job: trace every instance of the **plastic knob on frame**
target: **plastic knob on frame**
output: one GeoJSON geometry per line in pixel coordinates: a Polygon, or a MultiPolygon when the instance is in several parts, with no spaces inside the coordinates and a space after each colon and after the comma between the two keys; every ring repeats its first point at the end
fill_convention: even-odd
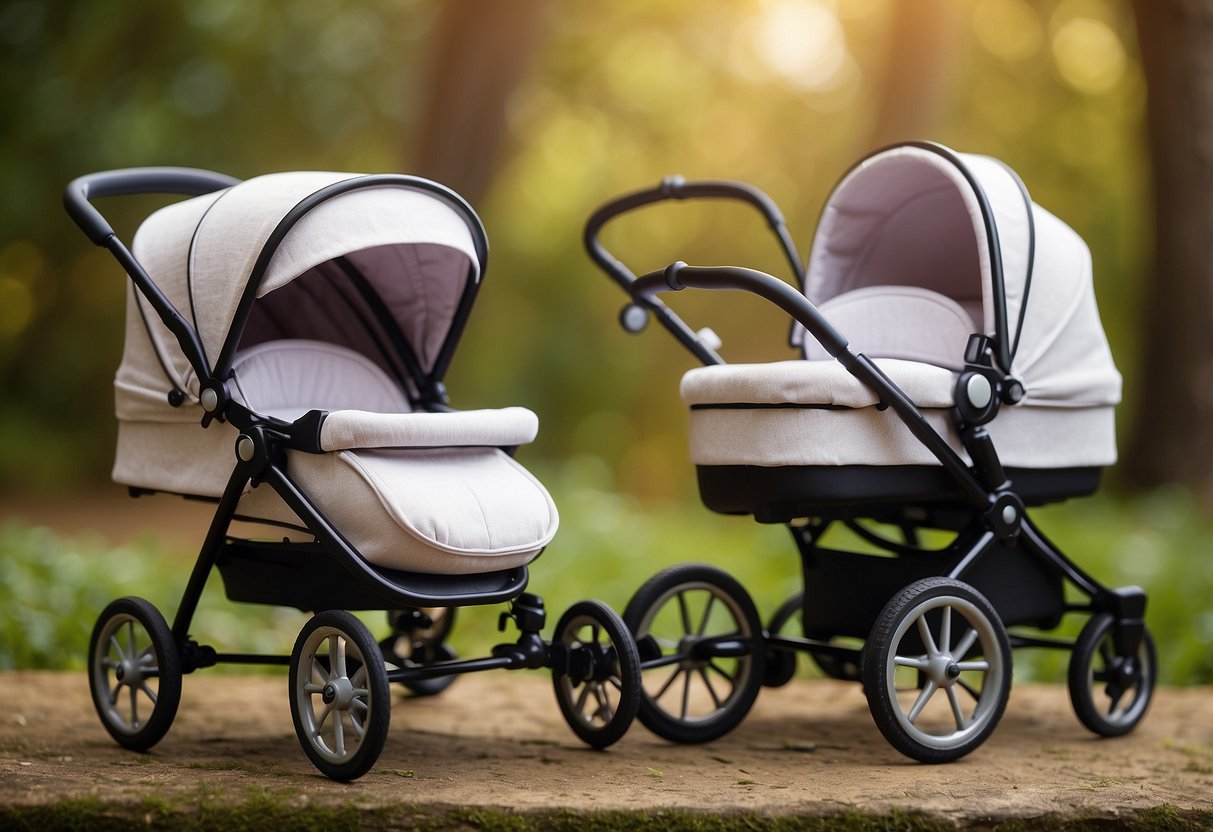
{"type": "Polygon", "coordinates": [[[619,319],[621,327],[630,334],[640,334],[647,326],[649,318],[648,311],[643,307],[635,303],[626,305],[620,310],[619,319]]]}

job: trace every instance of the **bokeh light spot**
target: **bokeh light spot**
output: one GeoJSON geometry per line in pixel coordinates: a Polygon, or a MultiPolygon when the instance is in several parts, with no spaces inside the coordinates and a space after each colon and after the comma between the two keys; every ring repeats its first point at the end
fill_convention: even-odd
{"type": "Polygon", "coordinates": [[[991,54],[1003,60],[1017,61],[1029,58],[1038,53],[1043,41],[1043,29],[1041,21],[1035,9],[1024,0],[980,0],[974,10],[972,26],[979,43],[991,54]]]}
{"type": "Polygon", "coordinates": [[[1090,18],[1078,17],[1065,22],[1055,33],[1052,43],[1053,56],[1058,73],[1067,84],[1076,90],[1088,94],[1099,94],[1112,89],[1123,76],[1126,68],[1125,50],[1118,36],[1106,22],[1090,18]]]}
{"type": "Polygon", "coordinates": [[[0,338],[8,339],[19,335],[28,325],[32,319],[34,306],[33,298],[28,286],[18,279],[6,275],[0,277],[0,338]]]}

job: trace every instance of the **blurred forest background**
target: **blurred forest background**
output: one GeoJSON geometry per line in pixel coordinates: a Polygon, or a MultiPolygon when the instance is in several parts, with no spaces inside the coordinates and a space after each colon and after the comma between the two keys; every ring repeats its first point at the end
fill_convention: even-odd
{"type": "MultiPolygon", "coordinates": [[[[0,0],[0,87],[6,110],[0,148],[0,449],[0,501],[63,500],[65,509],[107,488],[115,427],[110,384],[120,355],[124,290],[120,269],[72,226],[59,204],[63,187],[75,175],[110,168],[159,164],[209,168],[241,177],[291,169],[398,171],[429,176],[460,190],[481,213],[493,248],[487,282],[447,381],[455,407],[526,405],[540,414],[544,430],[522,457],[547,482],[564,514],[561,534],[534,574],[540,592],[555,573],[579,590],[598,585],[616,606],[660,563],[700,558],[737,571],[768,609],[797,582],[795,554],[785,536],[743,520],[711,517],[697,502],[676,384],[694,360],[659,329],[630,337],[616,323],[625,297],[590,264],[580,245],[584,220],[602,200],[673,175],[750,181],[778,201],[804,255],[826,193],[853,160],[890,141],[922,137],[1002,158],[1020,173],[1037,201],[1075,228],[1092,248],[1100,309],[1126,388],[1118,419],[1127,463],[1111,471],[1104,496],[1050,510],[1061,543],[1103,579],[1145,584],[1151,591],[1153,626],[1182,640],[1162,649],[1169,680],[1213,682],[1213,565],[1208,479],[1212,423],[1209,265],[1213,75],[1207,48],[1212,13],[1179,1],[1073,0],[619,0],[608,3],[561,3],[554,0],[289,0],[161,0],[134,11],[112,1],[0,0]],[[1191,214],[1180,241],[1156,236],[1156,215],[1173,222],[1191,214]]],[[[791,278],[763,222],[743,206],[709,202],[648,208],[609,227],[604,243],[638,273],[680,259],[699,264],[744,264],[791,278]]],[[[704,293],[674,302],[684,319],[719,332],[729,361],[790,359],[784,320],[769,305],[704,293]]],[[[73,546],[9,525],[3,561],[73,546]]],[[[161,202],[139,198],[101,205],[123,236],[161,202]]],[[[29,629],[33,613],[0,624],[29,629]]],[[[6,662],[53,662],[30,654],[6,662]]]]}

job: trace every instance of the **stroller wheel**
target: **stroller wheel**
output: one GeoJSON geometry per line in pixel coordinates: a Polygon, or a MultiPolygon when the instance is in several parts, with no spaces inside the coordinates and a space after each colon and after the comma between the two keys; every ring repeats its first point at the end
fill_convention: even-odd
{"type": "MultiPolygon", "coordinates": [[[[796,672],[797,656],[794,651],[769,649],[766,651],[763,687],[780,687],[791,681],[796,672]]],[[[801,615],[804,597],[803,593],[796,593],[788,598],[771,617],[767,630],[771,635],[779,635],[790,622],[801,615]]],[[[803,630],[800,625],[794,628],[795,635],[801,635],[803,630]]]]}
{"type": "Polygon", "coordinates": [[[364,625],[353,615],[345,611],[332,610],[317,613],[303,627],[292,652],[289,672],[291,713],[296,732],[304,750],[317,769],[332,779],[346,781],[360,777],[372,767],[382,751],[390,720],[390,698],[386,672],[378,646],[364,625]]]}
{"type": "Polygon", "coordinates": [[[578,737],[594,748],[605,748],[621,738],[634,720],[639,706],[641,685],[640,662],[635,643],[623,622],[609,606],[597,601],[581,601],[569,608],[557,623],[553,644],[562,646],[568,660],[556,664],[553,671],[553,682],[559,707],[569,726],[578,737]]]}
{"type": "Polygon", "coordinates": [[[121,746],[134,750],[147,751],[165,736],[174,719],[180,702],[182,680],[179,653],[171,632],[162,614],[148,601],[136,597],[126,597],[114,601],[107,606],[98,619],[92,633],[89,650],[89,681],[93,702],[104,727],[121,746]]]}
{"type": "MultiPolygon", "coordinates": [[[[452,628],[455,617],[455,608],[440,607],[423,609],[390,610],[386,616],[394,632],[379,643],[386,662],[404,668],[425,666],[457,659],[457,654],[445,641],[452,628]]],[[[415,696],[431,696],[443,693],[458,677],[457,673],[451,675],[401,683],[415,696]]]]}
{"type": "Polygon", "coordinates": [[[894,597],[879,614],[863,652],[863,678],[865,691],[876,726],[895,749],[921,762],[938,763],[956,760],[980,746],[995,728],[1008,701],[1011,678],[1011,649],[1006,631],[993,607],[977,590],[961,582],[944,578],[930,578],[914,582],[894,597]]]}
{"type": "MultiPolygon", "coordinates": [[[[764,680],[767,654],[756,608],[747,592],[735,579],[717,568],[698,564],[682,564],[660,572],[644,584],[629,601],[623,617],[638,642],[645,672],[639,718],[643,725],[662,738],[682,744],[712,741],[736,727],[752,707],[764,680]]],[[[788,654],[794,670],[795,655],[788,654]]]]}
{"type": "Polygon", "coordinates": [[[1152,636],[1146,630],[1136,657],[1118,654],[1113,635],[1115,620],[1111,614],[1104,613],[1092,617],[1083,628],[1075,643],[1069,666],[1068,682],[1072,705],[1081,723],[1097,735],[1108,737],[1123,735],[1133,730],[1145,714],[1153,694],[1157,672],[1157,660],[1152,636]]]}

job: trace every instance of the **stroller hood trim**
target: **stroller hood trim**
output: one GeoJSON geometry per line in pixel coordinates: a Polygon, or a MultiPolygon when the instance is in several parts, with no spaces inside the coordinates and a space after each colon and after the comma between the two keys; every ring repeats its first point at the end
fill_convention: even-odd
{"type": "MultiPolygon", "coordinates": [[[[487,259],[487,244],[477,215],[457,194],[427,180],[402,176],[373,176],[328,172],[295,172],[263,175],[215,193],[176,203],[152,214],[137,231],[132,249],[163,292],[195,325],[210,365],[219,376],[226,375],[256,300],[284,288],[309,271],[342,258],[357,257],[377,298],[406,333],[422,378],[412,379],[416,384],[440,382],[466,320],[487,259]],[[405,266],[399,252],[426,249],[405,266]]],[[[188,404],[196,404],[199,382],[171,334],[141,296],[129,289],[126,349],[116,382],[118,417],[170,421],[194,421],[193,407],[169,408],[164,396],[172,386],[186,392],[188,404]]]]}
{"type": "Polygon", "coordinates": [[[1001,161],[982,155],[956,153],[938,144],[911,143],[880,150],[857,163],[834,189],[823,208],[806,271],[804,290],[808,299],[818,306],[857,288],[914,285],[953,299],[973,317],[973,329],[992,338],[997,364],[1024,383],[1027,403],[1066,407],[1119,403],[1121,380],[1113,362],[1095,302],[1089,249],[1073,230],[1032,201],[1018,175],[1001,161]]]}

